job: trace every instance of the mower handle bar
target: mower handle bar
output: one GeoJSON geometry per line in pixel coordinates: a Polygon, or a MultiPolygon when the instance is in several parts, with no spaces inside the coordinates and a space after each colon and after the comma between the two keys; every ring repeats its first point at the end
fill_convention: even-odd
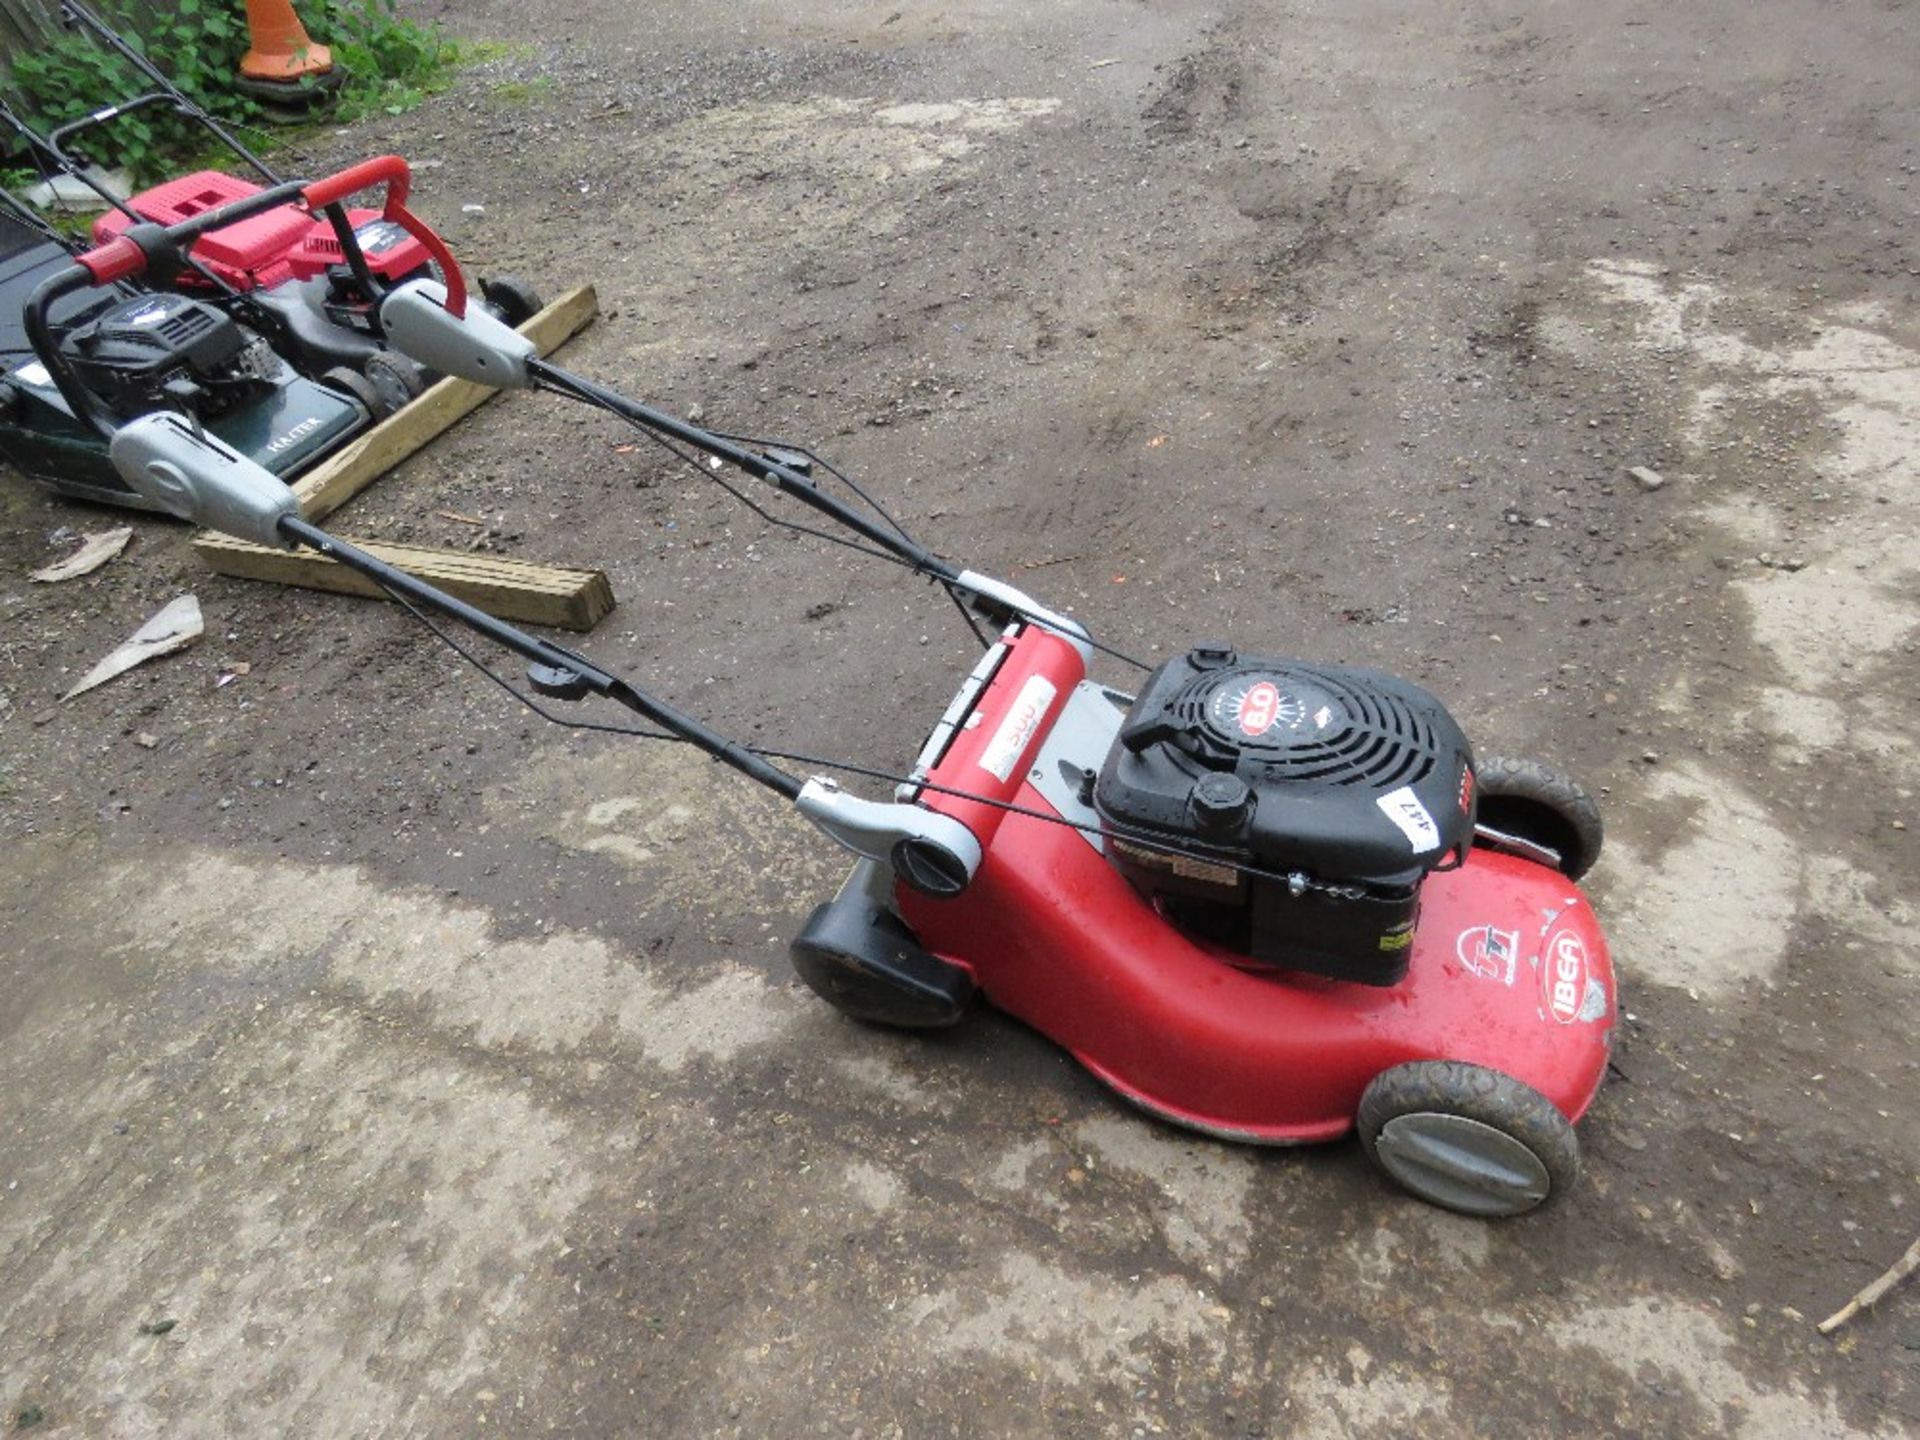
{"type": "Polygon", "coordinates": [[[117,425],[64,362],[53,339],[49,318],[51,305],[67,293],[142,276],[159,263],[171,271],[186,265],[191,244],[206,234],[285,205],[301,204],[311,211],[325,211],[343,240],[357,277],[377,297],[342,204],[348,196],[383,183],[388,187],[383,215],[420,241],[446,276],[449,314],[463,315],[466,307],[466,279],[441,237],[404,206],[412,181],[405,159],[392,154],[365,161],[314,182],[286,181],[169,227],[141,223],[106,243],[75,255],[75,263],[49,277],[35,289],[22,309],[26,336],[76,418],[110,439],[117,425]]]}
{"type": "MultiPolygon", "coordinates": [[[[282,179],[258,155],[242,143],[201,106],[177,87],[169,77],[107,24],[76,0],[61,0],[60,17],[68,29],[84,28],[159,89],[160,96],[143,96],[127,105],[133,106],[155,98],[169,98],[179,112],[200,124],[270,184],[278,184],[282,179]]],[[[111,117],[99,111],[90,121],[103,121],[111,117]]]]}
{"type": "Polygon", "coordinates": [[[401,226],[422,243],[446,277],[448,311],[457,317],[464,314],[467,294],[464,277],[446,244],[427,224],[405,207],[413,176],[405,160],[396,154],[372,158],[314,182],[286,181],[169,227],[140,227],[144,234],[138,239],[131,231],[77,256],[77,263],[88,271],[95,285],[144,274],[151,260],[184,250],[196,239],[227,226],[289,204],[301,204],[310,211],[331,211],[352,194],[382,184],[387,188],[383,217],[401,226]]]}
{"type": "Polygon", "coordinates": [[[891,864],[906,883],[936,895],[955,895],[974,877],[985,855],[977,836],[956,818],[902,801],[878,802],[851,795],[823,776],[802,781],[746,746],[569,649],[534,636],[332,535],[304,518],[295,492],[267,470],[171,413],[160,412],[129,422],[110,441],[111,461],[130,487],[176,515],[252,541],[290,549],[304,545],[371,579],[389,594],[453,620],[543,669],[567,699],[596,694],[612,700],[791,802],[829,837],[859,855],[891,864]]]}

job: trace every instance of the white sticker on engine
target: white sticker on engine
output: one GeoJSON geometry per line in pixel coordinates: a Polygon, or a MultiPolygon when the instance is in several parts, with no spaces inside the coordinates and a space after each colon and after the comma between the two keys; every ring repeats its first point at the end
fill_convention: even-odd
{"type": "Polygon", "coordinates": [[[1414,854],[1422,854],[1437,848],[1440,842],[1438,827],[1430,813],[1418,798],[1410,786],[1405,786],[1378,798],[1376,803],[1382,811],[1407,838],[1414,854]]]}
{"type": "Polygon", "coordinates": [[[50,376],[44,365],[37,362],[33,362],[16,369],[10,378],[16,379],[27,385],[43,389],[50,384],[50,376]]]}
{"type": "Polygon", "coordinates": [[[1036,674],[1028,678],[977,761],[978,766],[1004,783],[1009,778],[1034,736],[1057,693],[1055,685],[1044,676],[1036,674]]]}

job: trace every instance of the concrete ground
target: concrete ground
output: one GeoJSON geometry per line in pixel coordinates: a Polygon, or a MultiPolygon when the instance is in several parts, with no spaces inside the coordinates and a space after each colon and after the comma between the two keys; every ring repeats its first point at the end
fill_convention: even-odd
{"type": "MultiPolygon", "coordinates": [[[[1150,657],[1201,639],[1398,670],[1439,691],[1485,751],[1549,758],[1600,792],[1611,833],[1590,893],[1614,940],[1626,1014],[1575,1192],[1509,1224],[1457,1220],[1392,1191],[1352,1144],[1265,1154],[1165,1130],[1123,1107],[1042,1038],[986,1011],[930,1040],[850,1024],[794,982],[783,946],[843,863],[766,797],[681,752],[544,727],[387,607],[210,577],[175,526],[141,518],[133,549],[91,579],[42,587],[24,576],[105,517],[0,476],[0,1398],[12,1430],[58,1436],[800,1435],[1888,1437],[1920,1432],[1920,1291],[1897,1292],[1829,1340],[1812,1326],[1901,1253],[1920,1227],[1915,915],[1920,481],[1920,33],[1898,0],[1515,7],[1109,0],[433,6],[408,9],[508,47],[415,112],[322,135],[309,168],[393,147],[420,163],[420,205],[480,271],[516,270],[550,292],[592,278],[610,314],[566,354],[577,369],[736,429],[816,440],[941,550],[1010,576],[1150,657]],[[68,704],[54,697],[151,612],[191,588],[208,616],[200,644],[68,704]]],[[[909,757],[967,659],[964,632],[923,589],[762,524],[610,423],[523,395],[496,402],[339,516],[342,531],[606,567],[623,604],[583,646],[739,734],[891,767],[909,757]]]]}

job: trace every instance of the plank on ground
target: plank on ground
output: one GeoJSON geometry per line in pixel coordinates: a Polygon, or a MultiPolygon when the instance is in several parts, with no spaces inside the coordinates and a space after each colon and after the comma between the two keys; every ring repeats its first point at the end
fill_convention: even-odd
{"type": "MultiPolygon", "coordinates": [[[[441,380],[389,418],[371,428],[292,483],[306,519],[318,522],[496,393],[495,389],[450,377],[441,380]]],[[[598,313],[596,292],[590,284],[570,290],[519,326],[520,333],[532,340],[541,356],[549,354],[585,327],[598,313]]]]}
{"type": "MultiPolygon", "coordinates": [[[[353,540],[359,548],[504,620],[582,631],[588,630],[615,607],[608,578],[603,571],[568,569],[473,553],[353,540]]],[[[374,582],[313,551],[279,551],[215,533],[204,533],[192,542],[204,561],[218,573],[340,593],[385,598],[374,582]]]]}

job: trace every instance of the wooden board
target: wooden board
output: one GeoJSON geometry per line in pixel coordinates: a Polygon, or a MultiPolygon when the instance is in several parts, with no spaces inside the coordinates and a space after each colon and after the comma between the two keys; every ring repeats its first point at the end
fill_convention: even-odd
{"type": "MultiPolygon", "coordinates": [[[[371,554],[504,620],[582,631],[588,630],[615,607],[614,597],[605,572],[559,568],[481,554],[365,541],[350,541],[371,554]]],[[[312,551],[287,552],[208,532],[195,538],[193,548],[218,573],[334,592],[384,598],[384,592],[366,578],[312,551]]]]}
{"type": "MultiPolygon", "coordinates": [[[[400,410],[331,455],[291,483],[307,519],[318,522],[495,394],[496,389],[445,377],[400,410]]],[[[568,292],[520,325],[519,332],[531,339],[542,356],[547,355],[587,326],[598,313],[596,290],[588,284],[568,292]]]]}

